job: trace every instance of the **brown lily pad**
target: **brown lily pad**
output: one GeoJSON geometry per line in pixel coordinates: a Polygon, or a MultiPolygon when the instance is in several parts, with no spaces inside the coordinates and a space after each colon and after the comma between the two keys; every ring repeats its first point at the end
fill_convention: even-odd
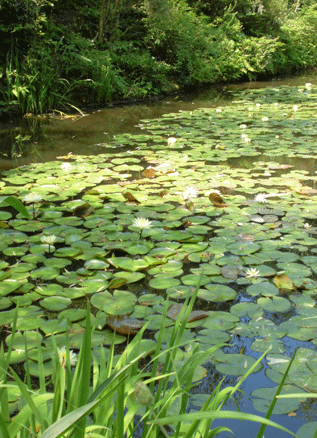
{"type": "Polygon", "coordinates": [[[209,199],[216,208],[223,208],[228,207],[228,204],[225,203],[223,199],[218,193],[213,192],[209,194],[209,199]]]}
{"type": "Polygon", "coordinates": [[[144,170],[141,174],[142,176],[146,178],[150,178],[150,179],[154,177],[156,172],[154,168],[148,168],[144,170]]]}
{"type": "Polygon", "coordinates": [[[142,327],[143,325],[141,321],[137,319],[129,318],[123,315],[124,316],[118,315],[112,315],[107,317],[107,325],[112,329],[118,333],[121,334],[128,335],[132,335],[137,334],[142,327]]]}
{"type": "Polygon", "coordinates": [[[73,211],[73,215],[75,216],[82,217],[86,217],[91,214],[94,210],[94,207],[92,206],[88,203],[84,203],[76,207],[73,211]]]}
{"type": "Polygon", "coordinates": [[[126,193],[123,193],[124,198],[128,201],[127,202],[131,203],[140,204],[140,201],[137,200],[134,196],[134,195],[129,192],[124,192],[126,193]]]}
{"type": "Polygon", "coordinates": [[[296,288],[293,283],[287,275],[283,274],[279,275],[276,275],[273,280],[273,281],[278,288],[282,290],[288,290],[288,291],[296,289],[296,288]]]}
{"type": "MultiPolygon", "coordinates": [[[[180,304],[174,304],[168,309],[167,313],[167,317],[176,321],[179,315],[183,308],[183,304],[179,303],[180,304]]],[[[198,310],[196,311],[192,311],[189,316],[187,322],[191,322],[202,319],[207,318],[210,314],[210,312],[206,312],[198,310]]]]}

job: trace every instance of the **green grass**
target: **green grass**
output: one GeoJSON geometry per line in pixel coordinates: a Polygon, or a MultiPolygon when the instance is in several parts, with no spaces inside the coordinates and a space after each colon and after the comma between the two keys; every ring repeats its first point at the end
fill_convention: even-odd
{"type": "MultiPolygon", "coordinates": [[[[100,360],[92,359],[91,350],[91,337],[94,329],[90,321],[90,309],[88,304],[84,337],[75,368],[71,368],[71,357],[66,335],[65,354],[61,361],[54,341],[54,368],[52,379],[47,382],[44,375],[42,348],[38,340],[39,387],[36,391],[32,388],[30,374],[27,366],[25,383],[9,366],[10,354],[16,328],[16,316],[12,329],[12,337],[6,357],[2,343],[0,354],[0,402],[0,430],[2,438],[21,438],[40,436],[44,438],[73,437],[71,438],[98,437],[134,438],[137,431],[142,430],[142,438],[156,438],[161,437],[186,438],[213,437],[223,431],[231,432],[228,428],[219,426],[212,429],[213,419],[236,419],[257,422],[261,424],[257,438],[263,437],[265,426],[269,425],[295,435],[283,427],[269,420],[276,400],[275,396],[266,418],[237,411],[222,410],[227,401],[238,391],[241,385],[269,350],[264,353],[239,381],[234,387],[225,387],[221,389],[222,381],[218,383],[201,409],[196,412],[189,412],[190,392],[195,385],[194,372],[197,365],[207,362],[209,356],[222,345],[213,346],[206,351],[200,351],[196,345],[193,353],[177,372],[174,363],[178,347],[185,345],[181,340],[188,317],[193,307],[199,287],[190,299],[185,302],[183,310],[179,315],[166,350],[162,347],[162,338],[165,325],[164,322],[169,305],[167,299],[155,351],[145,368],[140,368],[139,360],[146,356],[147,352],[141,352],[141,342],[146,324],[126,347],[115,365],[113,341],[107,361],[104,349],[101,348],[100,360]],[[7,389],[15,382],[21,393],[21,408],[18,414],[10,419],[7,389]],[[157,372],[159,360],[164,354],[164,368],[159,376],[157,372]],[[48,384],[54,387],[54,392],[49,391],[48,384]],[[171,414],[172,404],[174,408],[171,414]]],[[[292,362],[291,362],[279,387],[276,396],[280,392],[292,362]]]]}

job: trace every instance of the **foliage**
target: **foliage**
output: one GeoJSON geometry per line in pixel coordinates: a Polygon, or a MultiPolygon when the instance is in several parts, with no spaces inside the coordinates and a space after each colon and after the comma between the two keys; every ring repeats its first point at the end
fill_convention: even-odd
{"type": "Polygon", "coordinates": [[[316,65],[316,6],[314,2],[289,2],[285,0],[255,0],[241,1],[217,0],[212,2],[205,0],[142,0],[111,3],[106,0],[97,4],[91,0],[85,0],[79,4],[70,0],[52,3],[48,0],[4,0],[0,6],[0,37],[3,42],[0,54],[0,96],[7,107],[14,105],[23,113],[39,113],[58,108],[70,108],[73,104],[81,106],[93,103],[101,103],[120,98],[153,96],[200,84],[232,81],[242,78],[254,79],[260,75],[265,76],[316,65]],[[103,15],[100,21],[100,8],[102,4],[103,15]]]}
{"type": "Polygon", "coordinates": [[[27,218],[31,217],[30,216],[28,212],[20,200],[14,196],[0,196],[0,207],[3,203],[12,207],[23,216],[27,218]]]}
{"type": "MultiPolygon", "coordinates": [[[[187,413],[190,397],[190,392],[195,385],[193,376],[196,366],[205,361],[220,345],[216,345],[203,352],[196,348],[180,370],[176,372],[174,363],[178,347],[182,345],[181,339],[184,329],[198,292],[198,285],[188,306],[184,306],[178,317],[166,351],[161,352],[163,334],[168,306],[168,300],[166,303],[156,349],[150,364],[150,371],[138,370],[138,363],[146,353],[139,353],[141,340],[146,325],[125,349],[119,360],[114,366],[114,342],[107,361],[104,350],[100,348],[100,358],[91,360],[91,335],[90,310],[88,305],[86,320],[86,328],[74,373],[71,368],[71,359],[73,355],[69,349],[67,335],[65,349],[58,350],[53,335],[54,355],[54,368],[52,380],[46,383],[43,365],[44,356],[39,336],[38,340],[39,390],[32,389],[29,371],[26,366],[26,384],[13,369],[8,369],[13,342],[16,333],[17,311],[14,320],[8,354],[4,354],[3,343],[0,352],[0,371],[1,375],[0,394],[1,403],[0,426],[2,438],[23,438],[30,434],[47,438],[56,438],[64,436],[83,437],[88,433],[108,437],[113,436],[133,438],[138,428],[143,427],[142,437],[169,436],[165,427],[166,423],[174,430],[173,437],[195,437],[215,435],[223,431],[230,431],[227,427],[218,427],[211,430],[213,419],[236,418],[242,420],[256,421],[265,425],[269,425],[293,434],[282,427],[266,418],[234,411],[221,411],[225,404],[239,389],[242,383],[255,368],[268,351],[262,355],[235,386],[221,389],[221,381],[209,397],[199,413],[187,413]],[[20,391],[23,401],[19,413],[9,422],[8,390],[13,384],[20,391]],[[156,375],[159,358],[163,353],[165,357],[165,364],[160,376],[156,375]],[[90,389],[90,372],[92,366],[93,372],[93,385],[90,389]],[[171,407],[176,405],[177,414],[170,412],[171,407]],[[53,382],[54,392],[49,392],[48,387],[53,382]],[[186,428],[182,421],[191,422],[186,428]],[[92,421],[87,419],[92,416],[92,421]],[[175,378],[170,382],[171,377],[175,378]]],[[[258,437],[263,437],[264,429],[259,431],[258,437]]]]}

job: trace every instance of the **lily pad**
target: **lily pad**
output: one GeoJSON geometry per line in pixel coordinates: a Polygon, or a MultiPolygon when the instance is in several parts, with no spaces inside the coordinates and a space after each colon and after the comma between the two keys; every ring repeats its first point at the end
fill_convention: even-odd
{"type": "Polygon", "coordinates": [[[102,292],[94,294],[91,298],[92,305],[108,314],[113,315],[123,315],[127,313],[131,313],[133,307],[137,300],[134,294],[126,291],[119,290],[115,290],[112,295],[108,292],[102,292]]]}
{"type": "MultiPolygon", "coordinates": [[[[222,373],[228,375],[233,375],[237,376],[244,375],[251,367],[256,361],[256,359],[250,356],[243,354],[225,354],[219,349],[214,356],[213,361],[217,370],[222,373]]],[[[252,372],[257,372],[262,369],[262,364],[260,362],[252,372]]]]}
{"type": "MultiPolygon", "coordinates": [[[[253,405],[256,410],[261,412],[266,413],[273,399],[277,389],[277,387],[273,388],[262,388],[254,390],[251,395],[258,398],[252,399],[253,405]]],[[[287,399],[278,399],[273,410],[273,414],[278,415],[287,414],[297,410],[300,406],[302,400],[291,398],[287,399]]],[[[305,394],[306,392],[291,385],[284,385],[282,390],[280,394],[282,395],[286,394],[299,393],[305,394]]]]}
{"type": "Polygon", "coordinates": [[[233,289],[227,286],[222,285],[218,284],[208,284],[204,287],[208,290],[200,290],[198,293],[198,297],[204,300],[214,302],[219,302],[230,301],[235,299],[237,295],[237,292],[233,289]]]}
{"type": "Polygon", "coordinates": [[[286,299],[282,297],[275,296],[271,297],[262,297],[257,300],[257,304],[265,310],[271,312],[284,312],[290,309],[291,307],[291,303],[286,299]]]}

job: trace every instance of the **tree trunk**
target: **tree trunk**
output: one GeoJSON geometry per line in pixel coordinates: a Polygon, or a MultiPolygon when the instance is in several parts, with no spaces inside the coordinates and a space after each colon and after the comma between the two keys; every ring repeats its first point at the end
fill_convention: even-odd
{"type": "Polygon", "coordinates": [[[99,42],[103,43],[105,33],[106,31],[107,40],[113,42],[116,37],[116,32],[118,27],[121,8],[122,6],[123,0],[101,0],[100,14],[99,29],[99,42]]]}

